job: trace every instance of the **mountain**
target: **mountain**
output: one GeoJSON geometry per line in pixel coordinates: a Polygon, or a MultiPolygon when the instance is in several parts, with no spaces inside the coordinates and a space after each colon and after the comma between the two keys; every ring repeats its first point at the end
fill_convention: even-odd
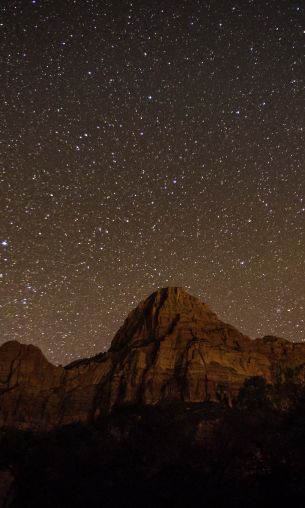
{"type": "Polygon", "coordinates": [[[259,376],[272,384],[290,379],[303,384],[305,377],[305,344],[289,342],[283,339],[269,336],[253,341],[230,325],[223,323],[207,305],[180,288],[161,288],[143,301],[129,315],[115,336],[108,352],[89,359],[79,360],[64,367],[51,365],[37,347],[12,341],[3,344],[0,349],[0,426],[23,429],[46,430],[69,423],[91,421],[111,411],[113,407],[128,403],[154,405],[162,401],[202,402],[207,401],[226,401],[229,405],[234,400],[246,379],[259,376]]]}

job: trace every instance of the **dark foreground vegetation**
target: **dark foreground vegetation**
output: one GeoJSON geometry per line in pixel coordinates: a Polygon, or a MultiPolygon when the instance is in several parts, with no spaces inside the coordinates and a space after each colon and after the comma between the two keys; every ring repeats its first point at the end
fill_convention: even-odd
{"type": "Polygon", "coordinates": [[[305,507],[305,390],[298,385],[288,384],[270,387],[260,378],[253,378],[245,384],[234,407],[230,408],[212,403],[196,404],[165,404],[152,407],[127,406],[115,410],[112,415],[91,425],[74,425],[43,434],[10,430],[2,431],[0,438],[0,469],[11,475],[13,482],[3,506],[13,508],[49,508],[168,507],[172,506],[197,507],[278,507],[283,505],[295,507],[305,507]]]}

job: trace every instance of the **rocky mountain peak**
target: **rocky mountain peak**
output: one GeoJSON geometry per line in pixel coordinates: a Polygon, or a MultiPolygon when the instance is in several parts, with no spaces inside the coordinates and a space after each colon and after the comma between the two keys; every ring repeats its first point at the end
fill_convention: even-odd
{"type": "Polygon", "coordinates": [[[262,377],[269,383],[283,383],[288,377],[299,383],[305,384],[305,343],[293,344],[277,337],[267,336],[262,339],[252,340],[238,331],[234,327],[219,320],[206,304],[179,287],[168,287],[159,289],[139,304],[129,315],[115,336],[110,349],[107,353],[91,358],[74,362],[65,368],[51,365],[37,347],[12,341],[0,346],[0,427],[14,426],[25,429],[47,429],[77,421],[87,421],[106,414],[117,405],[131,403],[152,405],[164,401],[180,401],[190,403],[208,401],[226,401],[230,403],[236,398],[243,383],[251,377],[262,377]]]}
{"type": "Polygon", "coordinates": [[[146,301],[147,303],[154,302],[154,308],[157,308],[159,313],[171,311],[175,313],[176,312],[184,316],[190,315],[188,316],[194,318],[216,321],[217,317],[209,308],[206,304],[197,298],[191,295],[181,287],[166,287],[156,290],[146,301]]]}
{"type": "Polygon", "coordinates": [[[197,298],[187,293],[183,288],[177,287],[165,287],[158,290],[152,294],[145,300],[140,303],[128,316],[123,325],[119,330],[112,341],[111,350],[118,350],[125,346],[140,341],[159,341],[170,334],[178,325],[197,322],[203,324],[214,323],[219,322],[216,314],[211,311],[208,306],[197,298]]]}

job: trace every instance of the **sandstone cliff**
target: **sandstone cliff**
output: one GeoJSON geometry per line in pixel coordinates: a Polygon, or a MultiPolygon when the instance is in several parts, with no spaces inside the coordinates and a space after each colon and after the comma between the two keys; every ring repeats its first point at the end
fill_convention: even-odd
{"type": "Polygon", "coordinates": [[[5,343],[0,349],[0,426],[15,426],[21,428],[46,429],[76,421],[86,421],[108,412],[114,405],[130,402],[153,404],[163,400],[181,400],[193,402],[208,400],[226,400],[230,402],[237,394],[245,379],[254,376],[262,376],[270,383],[282,381],[289,376],[300,382],[305,382],[305,344],[293,343],[274,337],[252,340],[218,319],[208,306],[179,288],[163,288],[154,293],[131,312],[113,340],[109,352],[92,358],[75,362],[63,368],[54,366],[47,361],[38,348],[13,342],[5,343]]]}

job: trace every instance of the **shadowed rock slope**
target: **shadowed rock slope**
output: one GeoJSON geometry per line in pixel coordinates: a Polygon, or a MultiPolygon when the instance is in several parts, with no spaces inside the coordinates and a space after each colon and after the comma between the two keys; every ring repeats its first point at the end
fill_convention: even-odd
{"type": "Polygon", "coordinates": [[[268,383],[284,382],[288,377],[303,384],[305,376],[305,344],[289,342],[283,339],[268,336],[261,339],[252,340],[239,332],[233,327],[220,321],[208,306],[180,288],[163,288],[154,293],[131,312],[115,336],[108,352],[89,359],[77,361],[65,367],[56,367],[49,363],[38,348],[12,341],[4,344],[0,349],[0,426],[12,426],[20,428],[47,429],[77,421],[88,421],[110,411],[113,406],[130,402],[144,404],[154,404],[165,400],[170,401],[177,400],[191,402],[228,400],[229,404],[236,396],[245,379],[255,376],[263,376],[268,383]]]}

